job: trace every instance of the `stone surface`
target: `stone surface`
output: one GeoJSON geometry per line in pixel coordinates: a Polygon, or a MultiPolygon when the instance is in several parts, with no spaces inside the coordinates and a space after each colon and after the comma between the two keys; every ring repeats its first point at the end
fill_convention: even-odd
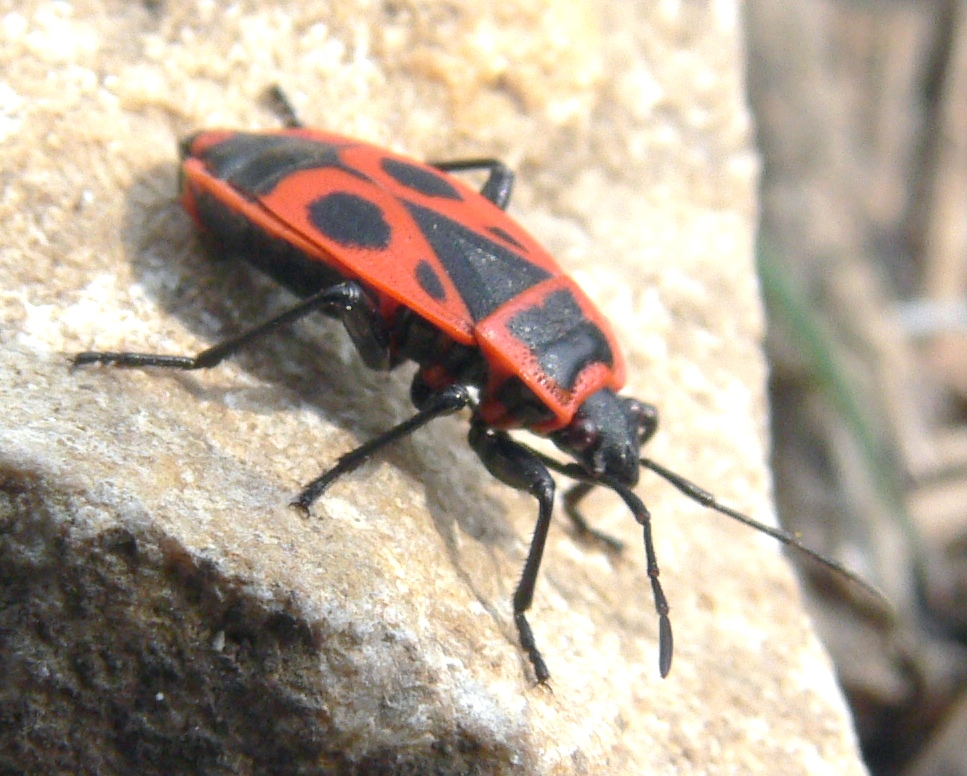
{"type": "Polygon", "coordinates": [[[335,486],[307,520],[286,506],[293,493],[343,452],[408,414],[408,369],[391,376],[365,371],[339,327],[314,320],[208,373],[68,370],[66,354],[93,347],[191,353],[287,302],[285,294],[241,267],[207,261],[175,199],[177,138],[201,126],[272,127],[278,121],[258,98],[267,85],[281,81],[309,123],[383,142],[424,158],[499,155],[520,172],[512,212],[558,256],[611,318],[628,351],[629,392],[660,404],[664,424],[648,453],[761,519],[769,520],[760,311],[751,260],[756,166],[742,94],[738,14],[731,2],[649,4],[524,0],[485,7],[472,2],[313,3],[77,3],[0,1],[0,147],[2,151],[0,507],[0,762],[5,770],[54,773],[784,773],[863,773],[843,704],[780,554],[767,541],[704,511],[648,476],[637,490],[650,506],[677,639],[672,676],[658,679],[655,619],[636,525],[616,499],[603,493],[587,502],[595,524],[628,544],[620,559],[580,544],[562,521],[553,526],[531,619],[553,675],[550,690],[536,687],[514,631],[509,604],[536,515],[533,502],[494,483],[465,445],[465,419],[440,421],[335,486]]]}

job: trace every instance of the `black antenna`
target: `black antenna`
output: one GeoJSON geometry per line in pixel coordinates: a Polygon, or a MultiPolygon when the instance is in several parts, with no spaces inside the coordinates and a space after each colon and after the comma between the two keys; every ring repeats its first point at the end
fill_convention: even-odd
{"type": "MultiPolygon", "coordinates": [[[[652,536],[649,511],[630,488],[607,476],[595,476],[576,463],[563,463],[522,444],[550,469],[575,480],[592,486],[599,485],[610,489],[621,497],[642,527],[647,563],[647,573],[651,583],[656,612],[659,616],[659,664],[661,676],[666,677],[671,669],[673,642],[668,603],[659,581],[659,571],[652,536]]],[[[640,458],[640,464],[660,476],[686,496],[703,506],[732,518],[773,538],[783,544],[792,547],[819,562],[844,578],[864,589],[891,611],[893,607],[886,595],[872,584],[840,563],[807,546],[793,533],[761,523],[719,502],[712,494],[678,474],[647,458],[640,458]]]]}
{"type": "Polygon", "coordinates": [[[719,502],[711,493],[672,471],[647,458],[641,458],[640,463],[666,480],[687,497],[708,508],[730,517],[777,540],[784,545],[791,546],[829,568],[838,574],[861,587],[883,603],[892,611],[892,605],[886,595],[875,586],[837,561],[830,558],[807,546],[794,533],[759,522],[719,502]]]}

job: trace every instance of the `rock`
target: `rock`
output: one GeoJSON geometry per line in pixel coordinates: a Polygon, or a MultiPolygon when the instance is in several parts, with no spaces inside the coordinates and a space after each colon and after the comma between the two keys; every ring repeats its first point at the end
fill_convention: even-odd
{"type": "Polygon", "coordinates": [[[4,665],[0,761],[15,771],[61,773],[862,773],[846,711],[782,557],[767,541],[702,510],[648,475],[637,490],[650,507],[677,640],[671,677],[658,679],[655,619],[637,525],[616,498],[602,493],[586,503],[593,524],[626,542],[620,559],[578,542],[564,520],[553,525],[530,619],[553,676],[549,688],[535,687],[529,663],[517,644],[510,604],[536,515],[534,502],[494,482],[465,445],[466,418],[439,421],[340,482],[304,517],[286,505],[304,484],[356,444],[408,416],[408,370],[390,376],[365,370],[339,326],[314,319],[209,372],[167,374],[152,370],[68,369],[67,354],[96,347],[191,354],[288,302],[289,297],[245,268],[207,260],[176,202],[176,140],[200,126],[275,126],[278,120],[258,98],[266,86],[281,81],[307,122],[392,145],[422,158],[501,156],[520,172],[512,212],[554,252],[610,317],[627,348],[630,393],[659,404],[665,423],[647,453],[759,518],[769,520],[761,314],[752,262],[756,167],[743,100],[737,11],[732,4],[475,3],[201,4],[166,2],[108,8],[26,0],[1,20],[0,132],[4,149],[2,329],[3,418],[0,422],[0,664],[4,665]]]}

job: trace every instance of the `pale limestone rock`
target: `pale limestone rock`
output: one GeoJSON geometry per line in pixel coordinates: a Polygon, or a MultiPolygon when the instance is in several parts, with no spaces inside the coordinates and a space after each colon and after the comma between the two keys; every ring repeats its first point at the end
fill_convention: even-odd
{"type": "Polygon", "coordinates": [[[628,543],[620,561],[576,542],[563,521],[553,526],[531,619],[552,673],[551,691],[534,687],[530,666],[517,644],[509,603],[535,519],[534,503],[494,483],[466,446],[463,418],[439,422],[335,486],[306,520],[286,505],[299,488],[342,453],[408,414],[407,375],[367,373],[337,325],[314,320],[206,374],[68,369],[65,354],[93,347],[191,353],[286,302],[287,297],[246,270],[206,260],[176,203],[176,138],[202,126],[274,126],[276,119],[257,98],[266,85],[281,80],[308,122],[385,143],[425,158],[498,155],[520,171],[512,213],[550,247],[612,319],[629,359],[629,392],[660,405],[665,423],[647,452],[761,519],[771,519],[765,458],[762,320],[752,262],[756,167],[742,94],[740,32],[734,3],[506,2],[487,9],[477,2],[240,4],[170,2],[103,7],[25,0],[0,19],[0,140],[3,146],[0,475],[2,762],[32,773],[208,773],[861,774],[855,741],[828,663],[800,607],[792,575],[771,543],[698,508],[647,475],[638,490],[650,507],[676,634],[673,674],[658,679],[655,621],[637,525],[607,493],[587,503],[594,524],[628,543]]]}

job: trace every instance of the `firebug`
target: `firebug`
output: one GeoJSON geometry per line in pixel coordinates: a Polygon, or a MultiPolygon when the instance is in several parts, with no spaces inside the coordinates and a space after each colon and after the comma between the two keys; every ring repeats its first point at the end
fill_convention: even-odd
{"type": "Polygon", "coordinates": [[[440,417],[470,409],[469,443],[492,475],[511,487],[531,494],[538,503],[537,523],[513,602],[514,624],[540,684],[551,676],[527,620],[553,510],[556,472],[576,481],[564,497],[564,507],[579,533],[618,547],[618,542],[592,529],[578,512],[579,502],[596,486],[616,492],[642,527],[648,574],[659,621],[659,666],[662,677],[670,671],[673,645],[668,602],[661,587],[648,510],[634,491],[641,468],[648,468],[698,503],[734,518],[804,552],[865,587],[870,586],[837,563],[804,546],[795,535],[758,522],[722,504],[701,488],[639,453],[658,428],[656,407],[619,393],[626,379],[622,351],[605,316],[537,241],[506,213],[515,176],[503,163],[490,158],[424,163],[358,140],[302,126],[280,92],[275,93],[287,116],[285,128],[265,131],[205,130],[186,138],[181,145],[180,203],[220,252],[247,261],[302,298],[296,304],[261,323],[194,356],[95,351],[76,354],[73,365],[102,364],[123,367],[208,368],[289,323],[317,311],[342,322],[368,368],[387,370],[411,359],[419,366],[410,391],[416,414],[344,456],[301,491],[292,504],[305,512],[339,476],[353,471],[383,447],[440,417]],[[508,431],[521,428],[547,438],[572,459],[563,463],[513,438],[508,431]],[[480,170],[487,178],[478,192],[452,174],[480,170]]]}

